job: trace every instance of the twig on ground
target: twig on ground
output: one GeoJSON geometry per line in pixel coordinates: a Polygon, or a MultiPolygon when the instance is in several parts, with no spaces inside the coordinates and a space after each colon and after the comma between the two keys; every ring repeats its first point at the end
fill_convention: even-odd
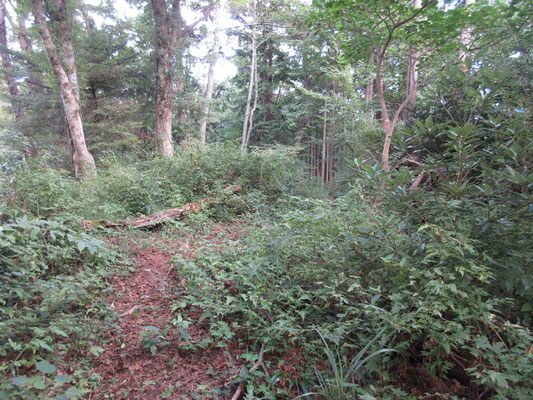
{"type": "MultiPolygon", "coordinates": [[[[268,371],[267,371],[263,361],[265,345],[263,344],[260,349],[259,356],[257,362],[253,365],[249,371],[250,372],[255,371],[258,367],[262,366],[266,372],[268,377],[268,371]]],[[[239,399],[240,396],[245,387],[246,381],[242,381],[239,385],[237,389],[231,399],[231,400],[235,400],[239,399]]]]}

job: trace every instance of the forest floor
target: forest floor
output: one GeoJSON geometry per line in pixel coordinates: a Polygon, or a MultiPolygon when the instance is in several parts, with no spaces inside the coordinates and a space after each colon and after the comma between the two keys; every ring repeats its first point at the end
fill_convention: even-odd
{"type": "MultiPolygon", "coordinates": [[[[239,358],[241,351],[235,344],[225,348],[215,347],[191,350],[177,328],[172,322],[178,316],[171,308],[179,299],[175,285],[186,286],[171,262],[172,256],[179,255],[186,258],[194,257],[196,251],[206,243],[220,247],[234,245],[246,230],[246,226],[239,222],[214,224],[208,233],[197,235],[191,233],[185,234],[177,232],[175,236],[152,233],[147,245],[139,245],[147,239],[128,240],[136,267],[130,275],[117,275],[110,280],[115,290],[106,300],[120,317],[119,330],[109,332],[110,338],[106,348],[95,360],[93,372],[103,377],[102,384],[97,391],[92,393],[91,398],[138,399],[174,399],[213,398],[213,387],[226,388],[226,392],[233,392],[237,387],[230,387],[244,361],[239,358]],[[155,327],[163,335],[150,341],[156,346],[154,355],[142,342],[142,332],[152,328],[145,327],[155,327]]],[[[206,333],[207,327],[195,322],[187,330],[193,341],[199,342],[206,333]]],[[[190,312],[185,318],[198,322],[200,315],[190,312]]],[[[123,239],[111,238],[114,244],[123,239]]],[[[225,398],[221,395],[214,398],[225,398]]]]}
{"type": "MultiPolygon", "coordinates": [[[[187,291],[186,279],[172,261],[173,257],[189,259],[204,251],[220,251],[231,246],[241,246],[240,239],[249,234],[250,226],[245,222],[237,220],[231,222],[215,223],[196,232],[175,230],[169,234],[156,231],[140,232],[135,236],[119,232],[108,240],[112,246],[120,248],[132,254],[134,268],[130,274],[118,273],[109,281],[114,290],[107,296],[106,301],[119,317],[118,328],[107,332],[108,340],[104,351],[93,360],[93,373],[102,377],[100,386],[86,398],[91,399],[230,399],[237,390],[241,369],[248,363],[240,356],[248,350],[237,340],[231,341],[224,347],[211,346],[204,348],[190,344],[200,342],[209,335],[209,325],[200,322],[202,312],[188,307],[177,312],[174,306],[182,300],[183,293],[187,291]],[[185,329],[192,339],[187,340],[180,331],[179,315],[185,320],[193,322],[185,329]],[[143,343],[143,333],[150,329],[151,339],[143,343]],[[154,345],[155,354],[150,351],[150,345],[154,345]]],[[[423,393],[456,393],[470,398],[467,387],[460,384],[455,379],[445,382],[430,376],[423,366],[414,361],[413,365],[404,365],[404,371],[398,371],[399,378],[398,385],[408,389],[416,398],[426,398],[423,393]]],[[[302,358],[297,349],[290,349],[278,355],[282,362],[283,375],[295,379],[301,371],[302,358]]]]}

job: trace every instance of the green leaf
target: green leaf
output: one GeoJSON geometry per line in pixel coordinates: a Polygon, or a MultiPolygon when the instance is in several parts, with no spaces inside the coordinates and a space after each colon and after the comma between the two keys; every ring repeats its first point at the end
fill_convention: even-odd
{"type": "Polygon", "coordinates": [[[89,351],[96,356],[97,356],[102,353],[105,349],[101,347],[97,346],[93,346],[89,348],[89,351]]]}
{"type": "Polygon", "coordinates": [[[51,374],[53,373],[57,370],[55,366],[51,364],[47,361],[45,360],[44,360],[37,362],[35,365],[37,369],[41,372],[45,374],[51,374]]]}
{"type": "Polygon", "coordinates": [[[14,385],[18,387],[20,387],[27,383],[28,379],[25,375],[21,375],[10,379],[9,381],[14,385]]]}
{"type": "Polygon", "coordinates": [[[33,383],[33,387],[36,389],[42,390],[46,388],[46,385],[44,381],[40,379],[38,380],[37,380],[33,383]]]}
{"type": "Polygon", "coordinates": [[[55,379],[57,383],[62,384],[71,382],[70,381],[70,377],[67,375],[62,375],[58,374],[55,379]]]}
{"type": "Polygon", "coordinates": [[[80,239],[77,243],[78,250],[81,252],[87,247],[87,243],[85,241],[81,240],[80,239]]]}

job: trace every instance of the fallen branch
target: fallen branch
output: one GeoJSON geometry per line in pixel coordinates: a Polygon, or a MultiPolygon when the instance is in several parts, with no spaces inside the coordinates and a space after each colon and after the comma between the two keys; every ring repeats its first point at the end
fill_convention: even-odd
{"type": "MultiPolygon", "coordinates": [[[[264,347],[264,343],[261,347],[259,354],[258,360],[251,368],[248,372],[251,372],[255,370],[260,366],[262,366],[266,371],[266,368],[263,361],[265,345],[264,347]]],[[[246,382],[244,379],[239,385],[237,389],[231,399],[232,400],[238,400],[243,391],[245,387],[246,382]]]]}
{"type": "MultiPolygon", "coordinates": [[[[183,220],[186,215],[200,210],[204,205],[213,206],[218,198],[212,198],[207,198],[195,203],[189,203],[184,206],[185,207],[168,209],[152,214],[134,219],[130,219],[116,222],[112,222],[107,220],[84,220],[82,223],[83,228],[86,229],[92,227],[115,227],[128,226],[132,228],[141,228],[154,226],[170,220],[183,220]]],[[[238,193],[241,189],[240,185],[231,186],[223,190],[223,194],[238,193]]]]}

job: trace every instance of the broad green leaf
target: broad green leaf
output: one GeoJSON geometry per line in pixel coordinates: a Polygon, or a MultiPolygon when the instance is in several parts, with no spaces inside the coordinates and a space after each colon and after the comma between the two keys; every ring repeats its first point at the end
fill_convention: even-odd
{"type": "Polygon", "coordinates": [[[14,385],[18,387],[20,387],[27,383],[28,379],[25,375],[21,375],[10,379],[9,381],[14,385]]]}
{"type": "Polygon", "coordinates": [[[56,367],[47,361],[45,360],[44,360],[37,362],[35,365],[38,370],[43,373],[47,374],[51,374],[57,371],[56,367]]]}

